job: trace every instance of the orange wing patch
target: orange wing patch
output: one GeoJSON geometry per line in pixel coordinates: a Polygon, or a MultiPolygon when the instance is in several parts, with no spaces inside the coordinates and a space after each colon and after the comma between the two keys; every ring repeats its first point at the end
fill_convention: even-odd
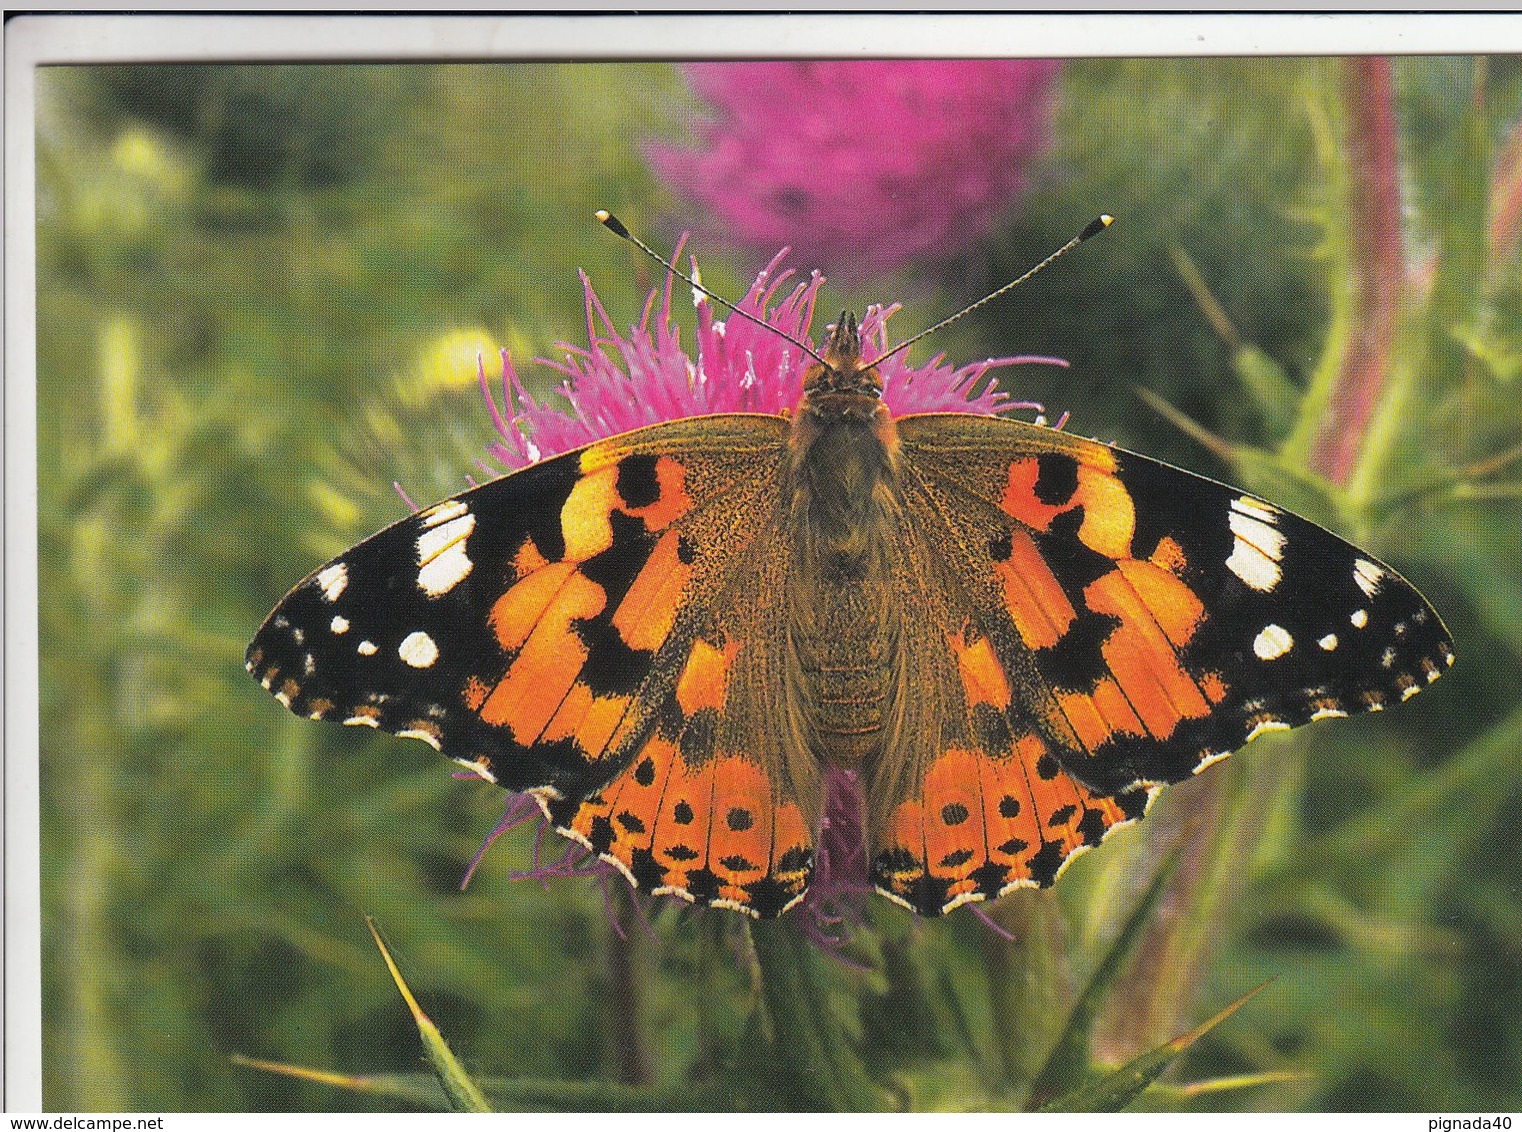
{"type": "Polygon", "coordinates": [[[1014,887],[1051,884],[1067,860],[1082,849],[1099,843],[1110,829],[1138,817],[1146,802],[1143,794],[1113,798],[1096,795],[1062,771],[1039,737],[1026,733],[1001,753],[952,747],[939,756],[924,775],[920,796],[902,801],[894,811],[875,865],[880,892],[924,915],[942,914],[966,902],[996,898],[1014,887]]]}
{"type": "Polygon", "coordinates": [[[681,753],[680,742],[656,736],[647,741],[629,768],[578,807],[567,829],[562,830],[617,866],[634,884],[652,891],[763,916],[778,915],[803,897],[812,865],[812,841],[796,803],[779,800],[760,763],[740,755],[719,755],[693,765],[681,753]]]}
{"type": "Polygon", "coordinates": [[[465,701],[487,723],[507,727],[515,742],[525,746],[570,739],[581,757],[593,761],[608,751],[631,704],[632,694],[595,690],[581,678],[591,654],[582,628],[602,613],[626,649],[651,654],[669,637],[692,573],[690,549],[673,525],[692,509],[681,464],[671,457],[624,457],[609,463],[607,454],[595,445],[580,456],[583,473],[570,489],[558,515],[563,557],[550,562],[532,536],[524,539],[511,559],[513,584],[493,603],[488,619],[499,645],[512,659],[504,675],[482,696],[478,676],[466,684],[465,701]],[[641,559],[633,535],[618,530],[619,516],[639,521],[643,534],[658,536],[641,559]],[[594,573],[591,564],[602,557],[612,561],[594,573]]]}
{"type": "Polygon", "coordinates": [[[1178,657],[1207,617],[1204,603],[1179,576],[1188,563],[1181,547],[1172,539],[1161,539],[1149,559],[1131,557],[1136,524],[1135,503],[1118,475],[1108,449],[1094,445],[1086,462],[1065,451],[1040,452],[1010,461],[998,508],[1022,525],[996,537],[990,544],[993,571],[1002,584],[1005,609],[1027,646],[1035,650],[1037,669],[1053,674],[1053,694],[1077,742],[1090,753],[1118,739],[1146,735],[1159,740],[1171,737],[1182,721],[1204,719],[1226,689],[1188,672],[1178,657]],[[1067,636],[1082,619],[1092,632],[1103,625],[1111,626],[1082,663],[1090,675],[1076,686],[1070,682],[1079,662],[1060,656],[1089,638],[1067,636]],[[1073,535],[1079,545],[1059,554],[1059,541],[1073,535]],[[1083,563],[1073,555],[1085,547],[1092,561],[1083,563]],[[1057,530],[1064,515],[1073,517],[1062,534],[1057,530]],[[1074,573],[1088,570],[1086,583],[1074,573]],[[1052,563],[1062,562],[1060,578],[1052,563]]]}

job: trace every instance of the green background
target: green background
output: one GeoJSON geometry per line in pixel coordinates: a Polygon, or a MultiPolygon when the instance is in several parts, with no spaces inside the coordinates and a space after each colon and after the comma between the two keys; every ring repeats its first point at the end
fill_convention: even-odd
{"type": "MultiPolygon", "coordinates": [[[[373,915],[420,1001],[474,1074],[543,1085],[515,1095],[525,1106],[818,1105],[805,1088],[756,1069],[757,971],[734,917],[661,913],[620,941],[593,881],[511,882],[532,849],[524,830],[498,844],[463,895],[458,878],[501,808],[496,790],[460,781],[423,745],[292,719],[243,673],[242,650],[268,608],[306,571],[404,512],[393,479],[421,504],[460,489],[492,432],[474,385],[476,353],[507,345],[520,365],[585,335],[577,268],[586,269],[616,324],[636,321],[652,269],[590,219],[606,206],[663,249],[694,213],[647,169],[647,144],[687,138],[697,106],[678,71],[664,65],[89,66],[43,71],[38,90],[38,408],[44,1099],[50,1110],[409,1107],[410,1099],[301,1081],[235,1063],[233,1054],[346,1073],[420,1073],[418,1037],[364,928],[373,915]]],[[[1182,829],[1202,796],[1217,825],[1189,844],[1176,889],[1103,1006],[1094,1052],[1111,1063],[1180,1033],[1267,978],[1271,985],[1198,1044],[1142,1104],[1156,1107],[1470,1110],[1522,1108],[1522,916],[1517,816],[1522,799],[1522,529],[1515,448],[1522,440],[1518,241],[1486,250],[1491,184],[1511,188],[1522,73],[1514,60],[1397,59],[1392,68],[1408,265],[1435,280],[1403,312],[1379,443],[1349,492],[1307,479],[1284,440],[1317,421],[1312,390],[1345,350],[1359,98],[1339,61],[1071,61],[1060,74],[1051,147],[990,241],[826,295],[825,310],[902,300],[896,332],[917,330],[1029,266],[1101,210],[1121,218],[1102,239],[927,347],[963,360],[1016,352],[1060,354],[1072,368],[1015,370],[1005,388],[1072,414],[1071,428],[1255,489],[1339,528],[1413,579],[1446,617],[1460,658],[1450,676],[1400,710],[1265,738],[1075,865],[1052,893],[1004,901],[1000,921],[1030,929],[1007,945],[966,912],[925,924],[878,900],[851,953],[867,970],[804,955],[833,1033],[893,1103],[931,1108],[1013,1104],[1156,862],[1158,831],[1182,829]],[[1213,454],[1137,397],[1146,389],[1233,446],[1213,454]],[[1179,252],[1231,319],[1237,343],[1211,326],[1179,252]],[[1199,1092],[1188,1082],[1251,1075],[1251,1088],[1199,1092]]],[[[767,258],[706,233],[696,245],[709,286],[737,296],[767,258]]]]}

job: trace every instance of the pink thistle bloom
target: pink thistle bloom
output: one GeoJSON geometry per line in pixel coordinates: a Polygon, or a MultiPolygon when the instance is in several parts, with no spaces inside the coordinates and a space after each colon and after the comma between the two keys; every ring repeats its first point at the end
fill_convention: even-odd
{"type": "Polygon", "coordinates": [[[698,147],[655,146],[649,155],[656,170],[706,210],[716,230],[758,251],[806,237],[799,251],[857,279],[896,269],[925,255],[954,253],[977,243],[992,230],[1021,192],[1029,166],[1046,146],[1057,60],[882,60],[689,64],[684,69],[694,90],[713,107],[714,117],[698,125],[698,147]]]}
{"type": "MultiPolygon", "coordinates": [[[[672,320],[672,282],[650,295],[639,323],[626,336],[618,332],[583,274],[588,349],[562,343],[564,362],[540,361],[564,376],[559,390],[570,410],[537,401],[529,394],[505,350],[501,353],[503,401],[510,420],[499,410],[487,384],[483,362],[479,372],[483,392],[500,439],[487,449],[492,457],[510,470],[638,427],[695,415],[731,412],[786,413],[794,409],[801,395],[803,372],[814,360],[782,335],[815,345],[809,338],[818,292],[825,280],[817,272],[778,298],[793,272],[776,272],[786,250],[772,259],[737,306],[780,333],[774,333],[742,318],[714,319],[712,303],[700,296],[695,356],[686,354],[672,320]],[[659,318],[650,324],[658,301],[659,318]]],[[[994,369],[1022,364],[1067,364],[1058,359],[1027,355],[995,358],[953,368],[939,354],[916,366],[899,353],[879,366],[884,385],[882,399],[894,416],[917,412],[956,411],[990,414],[1042,408],[1037,403],[1012,401],[988,375],[994,369]]],[[[862,318],[862,339],[882,354],[888,350],[887,319],[899,308],[873,305],[862,318]]]]}
{"type": "MultiPolygon", "coordinates": [[[[588,348],[562,344],[564,362],[540,361],[563,376],[559,390],[570,411],[534,400],[505,351],[501,352],[503,404],[499,409],[480,364],[480,384],[499,438],[487,448],[491,458],[512,470],[634,428],[695,415],[729,412],[791,412],[801,397],[803,372],[814,360],[783,335],[813,346],[810,330],[822,277],[817,273],[783,293],[793,272],[777,272],[785,251],[772,259],[737,306],[763,323],[762,327],[737,316],[717,321],[707,297],[697,299],[696,351],[689,357],[672,322],[672,281],[649,296],[639,323],[626,334],[618,332],[583,274],[588,348]]],[[[815,874],[801,911],[801,931],[815,944],[848,962],[839,950],[848,929],[862,921],[862,900],[870,892],[862,814],[861,782],[855,771],[825,768],[825,796],[815,874]]],[[[1018,364],[1067,364],[1058,359],[1035,356],[1003,356],[954,368],[938,354],[919,366],[906,360],[906,351],[881,363],[882,399],[895,416],[916,412],[956,411],[987,414],[1041,410],[1040,404],[1013,400],[995,385],[992,370],[1018,364]]],[[[470,864],[462,888],[492,843],[506,830],[529,821],[540,821],[531,867],[513,878],[540,880],[593,875],[606,883],[616,870],[575,844],[551,862],[540,859],[546,831],[538,805],[528,794],[516,794],[470,864]]],[[[898,307],[873,306],[862,319],[862,337],[878,355],[888,351],[887,319],[898,307]]]]}

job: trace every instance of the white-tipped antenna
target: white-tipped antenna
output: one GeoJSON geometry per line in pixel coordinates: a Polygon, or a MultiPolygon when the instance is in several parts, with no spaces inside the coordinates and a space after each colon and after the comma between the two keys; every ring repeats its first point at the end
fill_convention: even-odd
{"type": "Polygon", "coordinates": [[[630,232],[626,226],[607,210],[599,209],[594,214],[597,220],[611,232],[634,245],[666,270],[688,283],[696,291],[700,292],[739,316],[791,343],[822,364],[828,365],[822,357],[807,345],[781,330],[742,310],[727,300],[709,290],[698,280],[684,273],[630,232]]]}
{"type": "Polygon", "coordinates": [[[1004,294],[1027,280],[1081,243],[1108,227],[1115,219],[1107,214],[1101,214],[1092,221],[1078,234],[1019,277],[959,311],[904,341],[868,363],[862,368],[871,368],[906,349],[912,344],[942,329],[1004,294]]]}

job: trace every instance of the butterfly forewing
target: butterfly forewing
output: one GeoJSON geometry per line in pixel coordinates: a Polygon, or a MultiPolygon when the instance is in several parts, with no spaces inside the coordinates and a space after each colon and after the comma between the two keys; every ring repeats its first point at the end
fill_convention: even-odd
{"type": "Polygon", "coordinates": [[[1435,610],[1397,573],[1331,533],[1256,497],[1167,465],[1087,440],[1007,420],[937,413],[899,421],[906,464],[913,468],[924,509],[937,515],[1002,665],[1018,683],[1062,767],[1093,789],[1112,795],[1183,778],[1262,732],[1399,703],[1436,679],[1452,661],[1451,641],[1435,610]]]}
{"type": "Polygon", "coordinates": [[[303,580],[272,612],[248,649],[247,668],[295,714],[374,728],[421,740],[509,789],[579,799],[608,782],[626,765],[676,681],[697,630],[691,595],[717,583],[754,538],[753,510],[775,495],[774,479],[785,450],[785,426],[778,417],[736,415],[688,420],[641,430],[547,460],[425,509],[370,538],[303,580]]]}

